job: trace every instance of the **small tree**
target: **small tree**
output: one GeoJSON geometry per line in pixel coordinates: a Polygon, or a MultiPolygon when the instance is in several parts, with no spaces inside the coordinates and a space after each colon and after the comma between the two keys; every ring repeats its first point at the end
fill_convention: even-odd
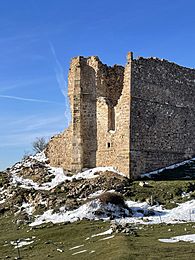
{"type": "Polygon", "coordinates": [[[31,156],[32,156],[32,153],[28,151],[24,151],[24,156],[23,154],[22,160],[25,160],[31,156]]]}
{"type": "Polygon", "coordinates": [[[46,138],[44,137],[37,137],[33,143],[32,142],[32,147],[35,152],[37,153],[41,152],[46,148],[47,144],[46,138]]]}

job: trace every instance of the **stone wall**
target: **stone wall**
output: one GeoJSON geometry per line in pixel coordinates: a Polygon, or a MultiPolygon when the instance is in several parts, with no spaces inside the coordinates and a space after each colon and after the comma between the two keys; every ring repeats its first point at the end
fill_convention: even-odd
{"type": "Polygon", "coordinates": [[[72,163],[72,128],[71,126],[63,132],[51,138],[51,139],[47,146],[46,151],[46,155],[48,159],[49,157],[50,163],[51,165],[57,167],[62,167],[67,170],[72,170],[71,161],[72,163]]]}
{"type": "MultiPolygon", "coordinates": [[[[84,168],[91,168],[97,166],[113,165],[113,160],[116,160],[117,150],[117,145],[113,151],[113,147],[119,142],[115,141],[114,143],[110,141],[111,136],[113,136],[114,131],[109,131],[108,122],[108,110],[114,111],[123,88],[124,67],[115,65],[112,67],[103,64],[97,57],[93,56],[88,58],[78,57],[72,59],[69,72],[68,83],[68,93],[70,102],[72,117],[72,122],[69,128],[68,133],[64,132],[64,133],[52,138],[47,149],[47,155],[50,159],[52,165],[58,166],[62,165],[64,167],[73,171],[78,171],[84,168]],[[99,106],[101,99],[105,101],[103,110],[99,106]],[[68,134],[68,147],[63,137],[68,134]],[[112,143],[111,147],[108,147],[108,143],[112,143]]],[[[115,116],[113,113],[113,119],[115,122],[115,116]]]]}
{"type": "Polygon", "coordinates": [[[124,173],[129,177],[136,178],[142,173],[157,169],[192,157],[195,153],[195,140],[194,136],[195,126],[194,122],[195,112],[194,106],[195,98],[195,70],[182,67],[173,63],[167,61],[154,58],[144,59],[146,58],[133,59],[133,54],[128,52],[127,63],[125,67],[115,65],[112,67],[103,64],[96,55],[86,58],[80,56],[72,59],[69,72],[68,83],[68,92],[72,115],[72,121],[70,127],[63,133],[53,138],[50,142],[46,151],[52,165],[56,166],[60,166],[72,171],[79,171],[85,168],[91,168],[97,166],[112,166],[124,173]]]}
{"type": "MultiPolygon", "coordinates": [[[[130,102],[131,70],[132,54],[129,52],[128,61],[124,71],[122,69],[116,78],[121,78],[121,85],[116,88],[120,87],[122,91],[120,96],[116,102],[109,103],[110,99],[99,97],[97,105],[97,142],[98,146],[97,153],[97,166],[114,166],[120,171],[124,173],[129,177],[130,157],[130,152],[129,154],[130,146],[130,102]],[[114,120],[112,129],[109,128],[109,120],[114,120]],[[113,110],[111,114],[109,110],[113,110]]],[[[113,82],[113,86],[115,86],[114,81],[113,82]]],[[[112,95],[113,98],[117,96],[112,95]]]]}
{"type": "MultiPolygon", "coordinates": [[[[88,58],[80,57],[76,66],[76,71],[80,70],[76,78],[75,74],[74,76],[77,80],[74,86],[73,112],[73,145],[72,158],[74,159],[72,162],[73,170],[77,171],[83,168],[91,168],[97,166],[106,166],[113,165],[113,161],[116,159],[117,153],[117,146],[112,143],[110,139],[114,139],[113,131],[109,131],[109,112],[114,111],[123,88],[124,67],[116,65],[112,67],[102,64],[98,58],[94,56],[88,58]],[[99,102],[103,100],[103,105],[99,102]]],[[[114,112],[113,113],[113,119],[115,120],[114,112]]],[[[70,71],[69,75],[73,72],[70,71]]],[[[116,140],[114,144],[117,144],[116,140]]]]}
{"type": "Polygon", "coordinates": [[[192,157],[195,153],[195,137],[194,139],[195,126],[194,122],[195,114],[194,104],[195,100],[195,70],[186,68],[167,61],[153,58],[147,59],[141,58],[133,61],[132,70],[132,90],[131,97],[132,101],[131,112],[131,169],[135,177],[141,173],[157,169],[192,157]]]}

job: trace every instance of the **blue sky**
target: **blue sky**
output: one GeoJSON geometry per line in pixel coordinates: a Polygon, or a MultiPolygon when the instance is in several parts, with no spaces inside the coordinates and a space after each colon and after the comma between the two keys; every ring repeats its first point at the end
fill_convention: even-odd
{"type": "Polygon", "coordinates": [[[0,170],[19,160],[26,151],[30,151],[32,142],[36,137],[43,136],[48,137],[63,130],[68,124],[70,117],[66,95],[68,70],[70,59],[75,56],[81,55],[85,56],[96,55],[106,64],[124,64],[127,51],[133,51],[135,56],[143,56],[148,57],[153,56],[167,59],[188,67],[195,67],[195,17],[194,13],[195,7],[195,0],[143,0],[100,0],[96,1],[86,0],[76,0],[72,1],[62,0],[8,0],[0,2],[0,137],[0,170]]]}

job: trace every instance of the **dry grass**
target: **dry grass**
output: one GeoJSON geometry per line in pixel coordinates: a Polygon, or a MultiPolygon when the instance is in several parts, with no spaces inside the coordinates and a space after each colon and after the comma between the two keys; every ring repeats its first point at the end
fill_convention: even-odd
{"type": "Polygon", "coordinates": [[[123,196],[119,193],[113,192],[107,192],[103,193],[97,197],[99,198],[101,202],[106,204],[109,203],[121,206],[123,206],[124,208],[125,204],[123,196]]]}

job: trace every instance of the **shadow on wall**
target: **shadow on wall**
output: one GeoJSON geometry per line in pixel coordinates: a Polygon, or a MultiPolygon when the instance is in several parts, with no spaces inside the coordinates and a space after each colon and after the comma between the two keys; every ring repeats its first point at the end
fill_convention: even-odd
{"type": "Polygon", "coordinates": [[[81,72],[81,125],[81,129],[83,152],[83,168],[91,168],[96,167],[96,162],[97,140],[97,119],[96,88],[96,73],[94,69],[90,66],[86,64],[81,72]]]}

